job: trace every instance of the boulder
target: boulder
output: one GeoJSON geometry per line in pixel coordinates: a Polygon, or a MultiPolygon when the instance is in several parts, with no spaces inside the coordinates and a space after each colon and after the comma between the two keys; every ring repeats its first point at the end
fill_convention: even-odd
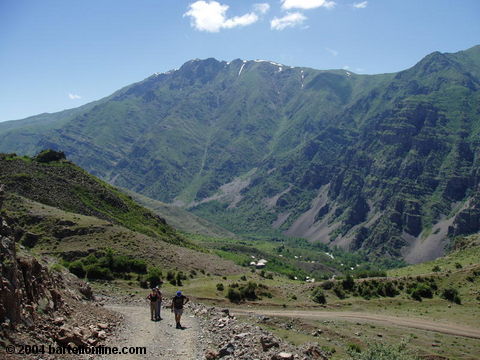
{"type": "Polygon", "coordinates": [[[220,359],[221,358],[225,356],[232,355],[234,354],[235,348],[233,344],[229,343],[221,349],[220,350],[218,355],[220,359]]]}
{"type": "Polygon", "coordinates": [[[263,336],[260,338],[260,342],[262,346],[263,351],[267,351],[272,348],[275,347],[279,348],[279,343],[271,336],[263,336]]]}

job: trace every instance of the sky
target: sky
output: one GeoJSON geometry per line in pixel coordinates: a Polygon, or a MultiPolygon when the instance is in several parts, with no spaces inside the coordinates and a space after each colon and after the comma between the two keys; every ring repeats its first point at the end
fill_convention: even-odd
{"type": "Polygon", "coordinates": [[[400,71],[412,66],[426,55],[434,51],[455,52],[480,44],[480,0],[239,0],[35,0],[0,0],[0,121],[18,119],[45,112],[53,112],[75,107],[102,98],[125,86],[143,79],[155,73],[177,68],[190,59],[215,57],[220,60],[247,59],[265,59],[292,66],[304,66],[320,69],[347,69],[354,72],[368,74],[400,71]]]}

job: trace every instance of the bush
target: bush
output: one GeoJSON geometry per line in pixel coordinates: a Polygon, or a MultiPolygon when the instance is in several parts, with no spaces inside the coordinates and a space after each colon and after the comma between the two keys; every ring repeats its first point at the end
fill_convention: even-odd
{"type": "Polygon", "coordinates": [[[342,288],[337,284],[333,289],[334,292],[339,299],[345,299],[346,295],[342,288]]]}
{"type": "Polygon", "coordinates": [[[322,290],[318,287],[314,289],[312,293],[312,300],[317,303],[322,304],[326,304],[326,299],[325,295],[322,290]]]}
{"type": "Polygon", "coordinates": [[[455,268],[458,269],[462,269],[463,267],[460,263],[456,262],[458,263],[455,263],[455,268]]]}
{"type": "Polygon", "coordinates": [[[76,260],[68,265],[68,267],[69,271],[78,277],[82,279],[85,277],[86,273],[83,264],[80,260],[76,260]]]}
{"type": "Polygon", "coordinates": [[[216,285],[216,289],[219,291],[224,291],[224,285],[221,283],[217,283],[216,285]]]}
{"type": "Polygon", "coordinates": [[[90,264],[92,265],[87,265],[85,266],[86,276],[89,280],[111,280],[114,278],[112,273],[109,268],[102,267],[97,264],[90,264]]]}
{"type": "Polygon", "coordinates": [[[346,351],[353,353],[361,353],[362,350],[361,349],[359,345],[355,343],[352,343],[348,345],[348,350],[346,351]]]}
{"type": "Polygon", "coordinates": [[[432,290],[430,286],[425,284],[417,284],[417,286],[413,289],[411,294],[412,298],[418,301],[422,301],[422,298],[432,298],[433,294],[432,290]]]}
{"type": "Polygon", "coordinates": [[[398,290],[396,288],[392,282],[386,282],[382,284],[381,292],[383,296],[393,297],[399,294],[398,290]]]}
{"type": "Polygon", "coordinates": [[[355,282],[352,276],[349,274],[342,282],[342,286],[344,290],[350,291],[354,289],[355,285],[355,282]]]}
{"type": "Polygon", "coordinates": [[[257,296],[255,291],[257,288],[257,284],[253,282],[248,282],[246,286],[243,286],[239,288],[242,299],[253,300],[257,299],[257,296]]]}
{"type": "Polygon", "coordinates": [[[437,265],[433,267],[432,270],[434,272],[440,272],[441,270],[441,268],[437,265]]]}
{"type": "MultiPolygon", "coordinates": [[[[229,290],[227,294],[227,298],[228,298],[233,302],[239,302],[245,300],[255,300],[259,297],[256,292],[259,287],[255,282],[248,282],[247,284],[239,286],[237,283],[234,283],[229,286],[229,290]]],[[[272,297],[270,293],[264,291],[263,294],[268,297],[272,297]]],[[[266,288],[265,286],[261,288],[266,288]]]]}
{"type": "Polygon", "coordinates": [[[245,275],[241,276],[240,280],[241,279],[243,281],[247,281],[247,278],[245,275]]]}
{"type": "Polygon", "coordinates": [[[461,304],[461,299],[459,295],[457,290],[453,288],[447,288],[443,290],[442,294],[442,298],[443,298],[449,301],[457,303],[457,304],[461,304]]]}
{"type": "Polygon", "coordinates": [[[325,290],[329,290],[333,288],[334,286],[334,282],[330,280],[326,280],[328,281],[324,281],[321,285],[321,287],[325,290]]]}
{"type": "Polygon", "coordinates": [[[241,296],[239,291],[235,289],[231,288],[230,287],[227,294],[227,298],[232,302],[237,303],[241,301],[241,296]]]}
{"type": "Polygon", "coordinates": [[[131,271],[139,274],[143,274],[147,273],[147,265],[145,261],[143,260],[137,259],[135,259],[130,261],[130,269],[131,271]]]}
{"type": "Polygon", "coordinates": [[[175,279],[175,273],[172,271],[168,271],[167,274],[166,278],[169,282],[170,281],[175,279]]]}
{"type": "Polygon", "coordinates": [[[183,286],[182,280],[185,280],[185,278],[182,272],[178,272],[176,276],[176,280],[177,286],[183,286]]]}
{"type": "Polygon", "coordinates": [[[65,153],[49,149],[48,150],[44,150],[37,154],[34,158],[34,160],[38,162],[47,163],[55,161],[65,160],[66,158],[65,153]]]}
{"type": "Polygon", "coordinates": [[[161,270],[157,267],[152,267],[148,269],[148,273],[146,279],[148,281],[150,288],[153,288],[162,284],[162,274],[161,270]]]}

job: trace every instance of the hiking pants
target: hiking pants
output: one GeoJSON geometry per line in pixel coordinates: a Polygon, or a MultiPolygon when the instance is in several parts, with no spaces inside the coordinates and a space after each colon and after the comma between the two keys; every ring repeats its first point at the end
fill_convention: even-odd
{"type": "Polygon", "coordinates": [[[151,315],[151,319],[155,319],[156,307],[156,302],[150,302],[150,309],[151,315]]]}
{"type": "Polygon", "coordinates": [[[156,303],[155,314],[155,318],[158,319],[161,317],[161,309],[162,301],[157,301],[156,303]]]}

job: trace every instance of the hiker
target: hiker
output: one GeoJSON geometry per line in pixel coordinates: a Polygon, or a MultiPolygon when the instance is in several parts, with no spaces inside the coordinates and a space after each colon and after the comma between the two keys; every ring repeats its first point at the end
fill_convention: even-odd
{"type": "Polygon", "coordinates": [[[171,310],[173,311],[175,315],[176,327],[178,329],[182,329],[182,327],[180,323],[181,317],[183,313],[183,306],[189,302],[189,300],[186,296],[182,295],[182,291],[177,291],[176,295],[172,300],[171,310]]]}
{"type": "Polygon", "coordinates": [[[158,298],[157,292],[155,288],[152,288],[152,292],[147,296],[147,300],[151,301],[150,302],[150,305],[151,321],[155,321],[156,319],[156,306],[158,298]]]}
{"type": "Polygon", "coordinates": [[[156,291],[157,297],[155,313],[155,320],[160,321],[158,320],[162,320],[161,316],[161,312],[162,300],[163,299],[162,294],[158,285],[157,285],[155,289],[156,291]]]}

